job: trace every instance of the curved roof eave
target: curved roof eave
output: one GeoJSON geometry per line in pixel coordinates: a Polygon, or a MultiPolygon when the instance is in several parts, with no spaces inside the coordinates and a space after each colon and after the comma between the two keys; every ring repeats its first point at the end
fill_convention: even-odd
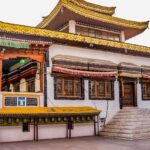
{"type": "Polygon", "coordinates": [[[45,28],[53,19],[55,17],[62,7],[64,7],[72,11],[73,12],[88,18],[92,19],[106,23],[115,25],[128,28],[132,28],[140,30],[144,30],[148,28],[149,21],[143,22],[132,21],[115,17],[107,15],[100,13],[94,12],[94,11],[83,8],[76,5],[67,0],[61,0],[50,14],[45,18],[44,19],[37,27],[41,28],[45,28]]]}
{"type": "Polygon", "coordinates": [[[115,12],[116,7],[107,7],[95,4],[88,2],[84,0],[71,0],[71,2],[77,5],[86,9],[92,10],[97,12],[109,15],[113,15],[115,12]]]}
{"type": "Polygon", "coordinates": [[[8,23],[0,22],[0,31],[10,33],[23,34],[32,36],[45,37],[53,39],[61,40],[65,40],[69,42],[69,41],[74,42],[80,42],[89,44],[93,44],[103,46],[112,47],[116,48],[125,49],[133,51],[140,52],[149,53],[150,55],[150,47],[135,45],[136,44],[131,44],[114,41],[107,40],[95,38],[82,36],[68,33],[58,32],[60,31],[55,31],[44,29],[33,27],[25,26],[21,25],[17,25],[8,23]]]}

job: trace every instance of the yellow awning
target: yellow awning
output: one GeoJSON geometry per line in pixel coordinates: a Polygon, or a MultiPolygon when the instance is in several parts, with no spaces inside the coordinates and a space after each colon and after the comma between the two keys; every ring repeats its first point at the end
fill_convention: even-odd
{"type": "Polygon", "coordinates": [[[74,115],[81,114],[79,115],[88,114],[99,114],[101,111],[91,107],[86,106],[84,107],[39,107],[29,108],[25,107],[21,108],[22,107],[18,108],[9,108],[11,107],[7,108],[6,107],[1,109],[0,110],[0,116],[3,116],[8,115],[6,116],[13,115],[32,115],[30,116],[35,115],[74,115]]]}

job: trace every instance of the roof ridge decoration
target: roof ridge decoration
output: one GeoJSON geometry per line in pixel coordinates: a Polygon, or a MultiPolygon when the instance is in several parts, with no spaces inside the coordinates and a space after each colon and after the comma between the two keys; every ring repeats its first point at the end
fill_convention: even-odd
{"type": "Polygon", "coordinates": [[[34,36],[38,36],[50,38],[62,40],[65,40],[77,42],[83,42],[89,44],[93,44],[98,45],[111,47],[125,49],[133,51],[140,52],[149,53],[150,55],[150,47],[136,45],[134,44],[125,43],[114,41],[107,40],[103,39],[99,39],[90,37],[84,37],[84,36],[67,33],[56,31],[55,31],[44,29],[33,27],[25,26],[21,25],[17,25],[8,23],[0,22],[0,31],[11,33],[22,34],[34,36]]]}
{"type": "Polygon", "coordinates": [[[109,15],[113,15],[115,12],[116,7],[111,7],[103,6],[91,3],[84,0],[70,0],[71,2],[77,5],[86,9],[92,10],[97,12],[109,15]]]}
{"type": "Polygon", "coordinates": [[[36,26],[40,28],[45,28],[53,19],[61,9],[63,7],[65,7],[73,12],[74,12],[88,18],[100,21],[106,23],[117,25],[123,27],[127,27],[142,30],[144,30],[148,28],[149,21],[143,22],[132,21],[115,17],[107,15],[100,13],[98,13],[94,11],[83,8],[75,4],[70,0],[60,0],[59,2],[50,14],[46,17],[44,19],[41,23],[36,26]]]}

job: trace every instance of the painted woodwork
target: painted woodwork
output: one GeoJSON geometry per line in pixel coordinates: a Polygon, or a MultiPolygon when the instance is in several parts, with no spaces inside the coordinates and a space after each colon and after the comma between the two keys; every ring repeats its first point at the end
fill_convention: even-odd
{"type": "Polygon", "coordinates": [[[134,96],[134,91],[133,84],[131,83],[125,83],[124,86],[124,93],[123,104],[124,108],[126,106],[133,106],[134,96]]]}

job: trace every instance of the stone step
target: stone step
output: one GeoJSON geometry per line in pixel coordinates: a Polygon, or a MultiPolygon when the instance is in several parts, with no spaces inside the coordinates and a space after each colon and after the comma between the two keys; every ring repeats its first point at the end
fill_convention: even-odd
{"type": "Polygon", "coordinates": [[[147,129],[143,128],[139,129],[141,130],[133,128],[132,130],[132,128],[124,129],[118,129],[120,128],[117,129],[105,128],[101,131],[105,132],[114,133],[118,133],[131,134],[140,134],[149,133],[150,136],[150,129],[146,128],[147,129]]]}
{"type": "Polygon", "coordinates": [[[134,125],[124,126],[120,125],[116,125],[110,124],[112,125],[107,125],[107,128],[114,129],[123,129],[121,130],[128,129],[136,129],[140,130],[144,128],[146,128],[150,129],[150,125],[148,124],[149,125],[144,125],[138,126],[140,125],[136,126],[134,125]]]}
{"type": "Polygon", "coordinates": [[[116,114],[112,119],[100,132],[100,136],[106,136],[115,138],[128,139],[128,140],[139,139],[150,138],[150,109],[129,108],[128,108],[125,108],[116,114]]]}
{"type": "Polygon", "coordinates": [[[135,119],[139,118],[145,118],[149,119],[150,118],[150,114],[146,114],[145,117],[142,116],[144,115],[133,115],[127,116],[127,114],[123,115],[117,115],[114,117],[112,118],[117,118],[121,119],[119,118],[123,119],[130,118],[128,119],[133,118],[137,118],[135,119]]]}
{"type": "Polygon", "coordinates": [[[124,108],[120,110],[122,111],[126,111],[126,110],[130,111],[135,110],[150,110],[149,108],[144,108],[132,107],[122,107],[124,108]]]}
{"type": "Polygon", "coordinates": [[[125,134],[121,133],[123,134],[117,133],[112,133],[104,132],[100,132],[100,136],[110,137],[115,138],[126,139],[131,140],[129,139],[133,139],[133,134],[125,134]]]}
{"type": "Polygon", "coordinates": [[[135,139],[146,139],[150,138],[150,133],[142,133],[140,134],[134,134],[133,137],[135,139]]]}
{"type": "Polygon", "coordinates": [[[132,122],[144,122],[142,121],[146,122],[150,122],[149,118],[150,120],[150,118],[146,117],[147,118],[116,118],[116,117],[112,119],[112,121],[121,122],[122,121],[127,122],[125,121],[132,122]]]}
{"type": "Polygon", "coordinates": [[[136,125],[134,126],[148,125],[150,124],[150,121],[144,122],[140,122],[136,121],[136,122],[131,121],[133,122],[128,121],[130,122],[124,121],[126,122],[122,121],[112,121],[107,124],[109,125],[118,125],[122,126],[120,125],[125,126],[131,126],[136,125]]]}
{"type": "Polygon", "coordinates": [[[123,109],[119,111],[122,112],[142,112],[140,111],[145,112],[149,112],[150,110],[150,109],[123,109]]]}
{"type": "Polygon", "coordinates": [[[140,116],[144,114],[146,115],[150,115],[150,112],[120,112],[116,114],[119,116],[128,115],[126,116],[139,115],[140,116]]]}
{"type": "Polygon", "coordinates": [[[112,133],[104,132],[100,132],[100,136],[109,137],[120,139],[132,140],[143,139],[149,139],[150,137],[150,133],[138,134],[133,134],[135,135],[131,134],[117,133],[112,133]]]}

